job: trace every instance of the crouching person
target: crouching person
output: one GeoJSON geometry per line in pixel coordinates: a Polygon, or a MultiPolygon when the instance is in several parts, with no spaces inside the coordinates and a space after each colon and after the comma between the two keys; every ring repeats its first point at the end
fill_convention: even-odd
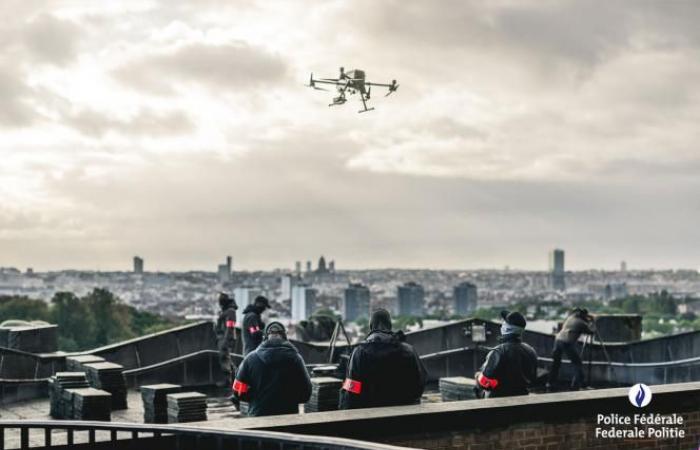
{"type": "Polygon", "coordinates": [[[265,328],[263,341],[258,348],[247,355],[238,369],[233,385],[233,395],[237,400],[249,403],[248,416],[262,416],[299,413],[299,404],[307,402],[311,393],[311,382],[303,360],[295,347],[287,340],[286,331],[283,325],[278,322],[272,322],[265,328]]]}
{"type": "Polygon", "coordinates": [[[424,367],[413,347],[402,340],[402,333],[393,333],[390,313],[384,309],[373,312],[370,322],[370,332],[364,342],[360,343],[352,353],[344,382],[340,394],[340,409],[349,409],[414,404],[419,403],[425,386],[426,372],[424,367]]]}
{"type": "Polygon", "coordinates": [[[475,376],[478,386],[485,391],[485,398],[524,395],[529,393],[528,387],[535,382],[537,374],[537,354],[533,348],[522,341],[522,335],[526,326],[526,321],[522,314],[515,312],[502,311],[501,315],[504,321],[501,327],[501,343],[489,352],[484,363],[475,376]]]}

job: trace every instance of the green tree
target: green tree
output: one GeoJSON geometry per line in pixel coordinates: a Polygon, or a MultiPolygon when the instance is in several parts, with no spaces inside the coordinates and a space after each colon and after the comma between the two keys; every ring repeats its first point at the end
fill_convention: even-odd
{"type": "Polygon", "coordinates": [[[26,320],[24,321],[40,320],[49,321],[49,311],[48,306],[45,301],[40,300],[30,299],[25,296],[0,296],[0,323],[6,320],[26,320]]]}
{"type": "Polygon", "coordinates": [[[94,318],[96,325],[96,330],[94,344],[99,347],[114,342],[131,338],[134,334],[130,327],[130,321],[129,308],[120,302],[110,291],[100,288],[96,288],[89,294],[84,299],[94,318]]]}
{"type": "Polygon", "coordinates": [[[75,351],[90,348],[95,342],[96,327],[95,318],[89,308],[87,303],[72,293],[68,292],[57,292],[51,300],[52,307],[51,311],[52,321],[59,326],[59,348],[65,351],[75,351]]]}

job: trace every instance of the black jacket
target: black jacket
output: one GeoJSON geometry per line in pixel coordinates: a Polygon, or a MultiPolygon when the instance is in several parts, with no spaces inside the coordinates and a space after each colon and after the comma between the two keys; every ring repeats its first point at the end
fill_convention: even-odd
{"type": "Polygon", "coordinates": [[[231,305],[220,312],[215,328],[218,341],[219,341],[219,347],[226,346],[232,348],[236,338],[235,334],[236,316],[236,308],[231,305]]]}
{"type": "Polygon", "coordinates": [[[478,384],[486,390],[486,397],[503,397],[529,394],[528,386],[536,380],[537,372],[537,354],[531,346],[522,342],[520,337],[513,335],[501,337],[501,343],[489,352],[477,378],[478,384]],[[495,387],[493,382],[495,379],[495,387]]]}
{"type": "Polygon", "coordinates": [[[244,316],[242,326],[243,350],[243,354],[246,355],[256,349],[261,343],[263,339],[263,334],[265,326],[261,319],[262,309],[253,305],[248,305],[243,312],[244,316]]]}
{"type": "Polygon", "coordinates": [[[560,332],[556,336],[556,340],[569,343],[573,343],[577,342],[581,334],[594,334],[595,332],[594,324],[585,320],[577,315],[570,315],[563,324],[560,332]]]}
{"type": "Polygon", "coordinates": [[[340,409],[349,409],[401,405],[418,403],[423,392],[426,380],[426,370],[412,346],[401,341],[394,333],[376,330],[370,333],[365,341],[359,345],[352,353],[346,376],[340,396],[340,409]]]}
{"type": "Polygon", "coordinates": [[[233,386],[234,395],[240,400],[249,403],[248,416],[261,416],[298,413],[300,403],[307,402],[311,394],[311,382],[303,360],[294,346],[288,341],[280,339],[267,339],[257,349],[246,356],[238,370],[233,386]]]}

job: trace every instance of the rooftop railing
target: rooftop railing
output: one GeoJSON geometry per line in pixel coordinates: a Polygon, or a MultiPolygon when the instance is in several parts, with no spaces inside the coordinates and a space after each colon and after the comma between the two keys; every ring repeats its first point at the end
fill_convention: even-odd
{"type": "Polygon", "coordinates": [[[133,424],[89,421],[0,421],[0,450],[10,449],[47,448],[84,445],[92,447],[102,445],[106,448],[121,448],[154,450],[165,449],[183,450],[187,449],[210,450],[234,449],[277,450],[405,450],[405,448],[341,438],[301,435],[269,431],[235,430],[225,430],[182,425],[133,424]]]}

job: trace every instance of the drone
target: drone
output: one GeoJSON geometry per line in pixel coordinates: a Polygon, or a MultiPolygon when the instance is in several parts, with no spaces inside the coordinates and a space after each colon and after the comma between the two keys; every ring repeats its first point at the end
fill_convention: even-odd
{"type": "Polygon", "coordinates": [[[367,107],[367,103],[370,99],[372,86],[388,88],[388,92],[385,95],[385,97],[391,94],[397,90],[399,86],[394,78],[390,84],[376,83],[365,81],[365,71],[357,69],[353,70],[346,73],[343,67],[340,67],[340,73],[337,79],[329,78],[314,79],[312,72],[309,83],[307,86],[317,90],[329,91],[316,85],[319,84],[326,84],[335,85],[339,95],[333,98],[332,103],[328,105],[330,107],[344,104],[347,100],[346,95],[350,95],[359,93],[363,104],[363,109],[359,110],[358,113],[368,112],[375,109],[367,107]]]}

